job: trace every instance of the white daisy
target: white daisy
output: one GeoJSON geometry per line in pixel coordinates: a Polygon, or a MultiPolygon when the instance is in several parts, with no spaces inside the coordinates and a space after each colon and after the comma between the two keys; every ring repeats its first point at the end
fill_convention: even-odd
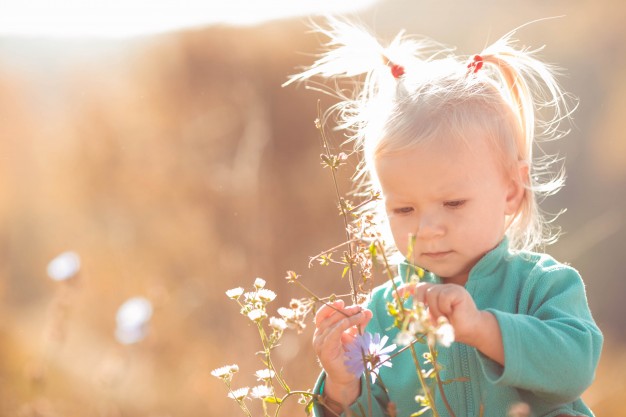
{"type": "Polygon", "coordinates": [[[274,377],[275,376],[275,372],[273,370],[269,369],[263,369],[262,370],[258,370],[255,374],[258,380],[261,381],[268,380],[274,377]]]}
{"type": "Polygon", "coordinates": [[[268,397],[273,396],[272,390],[268,387],[264,385],[261,385],[253,387],[250,393],[251,397],[256,398],[263,399],[268,397]]]}
{"type": "Polygon", "coordinates": [[[235,400],[239,401],[243,400],[247,396],[249,392],[249,388],[248,387],[244,387],[232,391],[228,393],[228,397],[235,400]]]}
{"type": "Polygon", "coordinates": [[[228,365],[217,368],[210,372],[212,373],[210,374],[218,378],[224,378],[233,374],[239,371],[239,369],[238,365],[234,364],[232,365],[228,365]]]}
{"type": "Polygon", "coordinates": [[[267,315],[265,311],[261,309],[254,309],[247,313],[248,318],[253,321],[256,322],[263,320],[263,319],[267,318],[267,315]]]}
{"type": "Polygon", "coordinates": [[[275,317],[271,317],[269,322],[269,326],[276,330],[281,331],[285,330],[287,327],[287,325],[284,319],[275,317]]]}
{"type": "Polygon", "coordinates": [[[448,323],[442,323],[437,329],[435,333],[436,337],[438,343],[448,348],[453,343],[455,338],[454,329],[452,325],[448,323]]]}
{"type": "Polygon", "coordinates": [[[230,298],[236,300],[240,298],[244,291],[244,289],[240,287],[238,287],[226,291],[226,295],[230,298]]]}
{"type": "Polygon", "coordinates": [[[267,303],[273,301],[276,297],[276,293],[271,290],[267,289],[259,289],[258,292],[258,296],[260,300],[267,303]]]}

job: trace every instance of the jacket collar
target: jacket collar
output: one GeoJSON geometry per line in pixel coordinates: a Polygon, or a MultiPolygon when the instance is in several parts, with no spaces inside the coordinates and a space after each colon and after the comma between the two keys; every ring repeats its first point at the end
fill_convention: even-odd
{"type": "MultiPolygon", "coordinates": [[[[481,279],[491,275],[497,270],[499,266],[506,258],[509,254],[509,239],[505,235],[501,242],[493,249],[485,254],[474,266],[471,270],[467,282],[481,279]]],[[[418,275],[421,282],[442,283],[441,279],[433,273],[422,269],[420,267],[413,265],[405,259],[398,265],[399,274],[403,282],[409,282],[414,275],[418,275]]]]}

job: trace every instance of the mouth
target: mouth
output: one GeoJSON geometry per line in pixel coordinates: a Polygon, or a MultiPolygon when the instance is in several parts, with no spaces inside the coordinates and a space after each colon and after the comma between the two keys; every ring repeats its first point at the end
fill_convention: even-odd
{"type": "Polygon", "coordinates": [[[440,259],[444,258],[452,253],[452,251],[442,251],[438,252],[426,252],[422,253],[422,257],[423,256],[430,259],[440,259]]]}

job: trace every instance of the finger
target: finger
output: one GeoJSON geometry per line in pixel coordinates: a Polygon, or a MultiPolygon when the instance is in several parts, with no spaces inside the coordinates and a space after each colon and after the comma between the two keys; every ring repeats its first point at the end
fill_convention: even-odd
{"type": "Polygon", "coordinates": [[[403,284],[399,286],[397,290],[397,294],[401,297],[410,296],[414,295],[415,289],[415,284],[403,284]]]}
{"type": "Polygon", "coordinates": [[[333,333],[337,328],[337,324],[356,314],[358,314],[360,310],[360,306],[352,306],[340,311],[342,312],[337,311],[331,316],[322,321],[315,330],[312,342],[314,350],[320,357],[320,353],[324,348],[330,356],[335,356],[339,354],[341,350],[341,345],[337,335],[333,333]]]}
{"type": "Polygon", "coordinates": [[[323,331],[328,328],[333,326],[341,320],[354,315],[358,313],[362,310],[362,306],[351,306],[341,309],[335,309],[331,315],[327,317],[318,324],[317,328],[323,331]]]}
{"type": "Polygon", "coordinates": [[[459,304],[463,302],[464,296],[464,289],[461,287],[451,287],[444,291],[441,295],[439,301],[439,308],[442,314],[449,318],[453,314],[454,310],[459,304]]]}
{"type": "Polygon", "coordinates": [[[423,303],[427,305],[428,303],[426,298],[426,294],[429,289],[436,286],[434,285],[436,284],[426,283],[419,283],[415,285],[415,286],[413,298],[414,298],[414,302],[419,302],[423,303]]]}
{"type": "Polygon", "coordinates": [[[329,304],[324,304],[317,312],[315,316],[315,325],[318,326],[324,320],[335,313],[338,310],[342,310],[345,304],[343,300],[339,299],[329,304]]]}
{"type": "Polygon", "coordinates": [[[370,320],[372,319],[373,315],[372,311],[364,308],[363,312],[364,316],[363,320],[364,321],[359,324],[359,329],[361,333],[363,333],[370,320]]]}
{"type": "Polygon", "coordinates": [[[425,294],[425,298],[426,302],[425,303],[428,307],[431,317],[435,320],[442,315],[439,304],[440,297],[442,292],[442,286],[431,286],[430,288],[426,289],[425,294]]]}
{"type": "Polygon", "coordinates": [[[335,347],[340,345],[343,333],[352,327],[357,326],[369,320],[364,312],[359,312],[348,317],[344,317],[332,325],[328,327],[325,332],[319,336],[320,342],[319,348],[323,348],[324,346],[331,347],[335,347]]]}
{"type": "Polygon", "coordinates": [[[352,327],[346,331],[341,335],[340,340],[342,345],[345,346],[353,342],[356,337],[358,333],[356,327],[352,327]]]}
{"type": "Polygon", "coordinates": [[[358,335],[364,333],[367,325],[373,316],[373,313],[367,309],[362,311],[364,316],[362,321],[356,326],[351,327],[343,333],[342,338],[341,336],[341,341],[344,346],[348,344],[354,340],[358,335]]]}

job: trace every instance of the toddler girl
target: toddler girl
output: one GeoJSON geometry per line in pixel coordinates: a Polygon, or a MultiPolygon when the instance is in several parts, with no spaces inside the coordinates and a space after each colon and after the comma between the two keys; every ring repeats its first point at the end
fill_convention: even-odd
{"type": "MultiPolygon", "coordinates": [[[[593,416],[580,397],[592,382],[602,346],[602,336],[589,311],[584,286],[577,271],[547,255],[530,251],[550,238],[537,204],[538,197],[557,191],[564,175],[549,176],[549,158],[533,156],[534,139],[560,137],[559,121],[570,116],[566,96],[555,81],[551,68],[537,59],[533,51],[512,48],[511,33],[471,58],[458,57],[431,41],[399,36],[385,49],[370,34],[345,22],[330,20],[330,29],[320,29],[330,38],[329,49],[312,67],[291,78],[295,82],[317,76],[349,79],[355,94],[338,89],[342,101],[337,105],[341,128],[347,129],[363,156],[358,177],[362,188],[381,192],[381,204],[397,250],[407,258],[399,267],[401,291],[426,304],[433,320],[444,316],[455,329],[455,342],[448,348],[438,348],[443,380],[457,380],[444,386],[448,404],[436,393],[435,404],[439,416],[449,416],[449,408],[459,417],[504,417],[517,404],[526,404],[533,416],[593,416]],[[428,272],[418,285],[409,283],[416,265],[428,272]]],[[[421,391],[411,353],[407,350],[392,358],[392,367],[379,367],[378,372],[383,384],[375,381],[367,392],[365,376],[354,375],[346,364],[345,346],[353,340],[359,328],[395,339],[399,332],[387,310],[387,303],[394,299],[394,285],[388,283],[375,289],[366,308],[344,305],[343,300],[321,308],[317,314],[313,346],[324,370],[314,390],[323,398],[315,407],[315,415],[368,415],[381,416],[396,413],[400,417],[408,417],[422,408],[415,398],[421,391]]],[[[414,346],[421,361],[427,347],[419,343],[414,346]]]]}

